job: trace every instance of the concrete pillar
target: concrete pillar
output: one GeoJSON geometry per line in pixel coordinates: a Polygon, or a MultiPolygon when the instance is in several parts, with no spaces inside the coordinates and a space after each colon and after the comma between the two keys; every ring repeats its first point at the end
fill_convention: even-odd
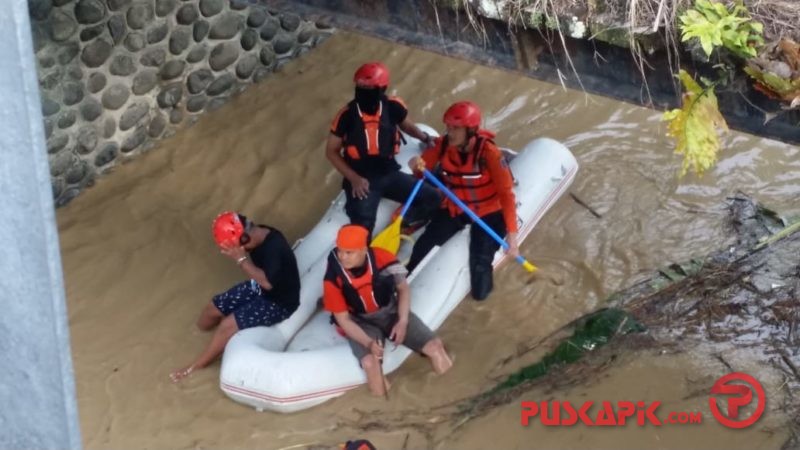
{"type": "Polygon", "coordinates": [[[0,449],[79,449],[81,445],[60,254],[43,128],[40,100],[27,5],[26,0],[5,0],[0,15],[0,165],[0,449]]]}

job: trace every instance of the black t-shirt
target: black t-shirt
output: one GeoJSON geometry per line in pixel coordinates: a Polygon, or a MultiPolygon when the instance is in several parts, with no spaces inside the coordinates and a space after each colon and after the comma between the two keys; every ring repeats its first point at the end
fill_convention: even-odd
{"type": "MultiPolygon", "coordinates": [[[[351,167],[360,175],[365,176],[368,174],[375,176],[379,176],[396,171],[400,168],[394,158],[387,158],[379,156],[373,156],[354,163],[356,167],[351,167]]],[[[353,116],[349,114],[346,105],[337,115],[334,119],[331,125],[330,132],[340,138],[344,138],[347,133],[352,127],[353,116]]],[[[408,110],[401,100],[395,97],[384,97],[391,122],[398,125],[405,121],[408,114],[408,110]]]]}
{"type": "Polygon", "coordinates": [[[259,225],[270,230],[265,239],[259,246],[250,251],[249,257],[254,264],[265,272],[267,278],[272,287],[271,291],[265,291],[268,298],[278,302],[293,311],[299,306],[300,286],[300,277],[295,256],[290,245],[281,232],[271,226],[259,225]]]}

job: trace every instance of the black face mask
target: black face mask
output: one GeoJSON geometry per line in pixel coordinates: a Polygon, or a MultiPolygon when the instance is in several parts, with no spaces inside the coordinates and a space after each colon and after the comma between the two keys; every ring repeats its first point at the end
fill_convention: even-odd
{"type": "Polygon", "coordinates": [[[362,112],[369,114],[374,114],[377,112],[380,101],[384,91],[382,88],[369,88],[355,87],[355,99],[362,112]]]}

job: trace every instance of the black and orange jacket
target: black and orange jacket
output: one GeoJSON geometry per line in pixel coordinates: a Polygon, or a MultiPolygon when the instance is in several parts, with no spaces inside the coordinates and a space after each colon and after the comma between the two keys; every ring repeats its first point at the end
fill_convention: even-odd
{"type": "Polygon", "coordinates": [[[407,109],[402,100],[396,97],[389,97],[384,95],[375,114],[368,114],[360,110],[355,100],[351,101],[339,111],[331,124],[330,132],[339,137],[343,140],[343,156],[345,160],[359,175],[368,177],[375,172],[400,169],[393,157],[398,153],[402,139],[398,125],[403,122],[407,115],[407,109]]]}
{"type": "MultiPolygon", "coordinates": [[[[441,177],[445,185],[476,214],[481,217],[497,211],[502,211],[508,233],[518,230],[515,195],[513,191],[513,178],[507,163],[502,153],[493,141],[494,134],[486,130],[479,130],[476,136],[471,139],[469,152],[463,153],[456,147],[448,144],[446,136],[436,138],[434,144],[423,152],[421,156],[428,170],[433,170],[438,166],[441,170],[441,177]]],[[[443,202],[453,217],[462,213],[459,207],[446,197],[443,202]]]]}
{"type": "Polygon", "coordinates": [[[370,248],[367,254],[366,270],[359,276],[354,275],[352,271],[345,269],[338,260],[335,249],[328,255],[328,264],[323,282],[324,286],[323,301],[324,308],[331,313],[338,313],[347,311],[356,314],[372,313],[390,304],[396,295],[396,286],[393,275],[380,275],[382,270],[393,264],[399,264],[395,256],[389,252],[379,248],[370,248]]]}

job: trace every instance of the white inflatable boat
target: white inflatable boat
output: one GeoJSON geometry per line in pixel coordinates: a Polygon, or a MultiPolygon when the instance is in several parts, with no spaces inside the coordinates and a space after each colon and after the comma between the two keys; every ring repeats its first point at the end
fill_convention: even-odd
{"type": "MultiPolygon", "coordinates": [[[[260,327],[241,331],[230,340],[224,352],[220,376],[220,387],[232,400],[264,410],[288,413],[310,408],[340,395],[367,382],[365,376],[345,340],[329,322],[329,314],[318,307],[318,300],[322,295],[322,284],[328,253],[333,247],[336,234],[340,226],[349,222],[344,212],[344,196],[341,192],[323,218],[309,234],[294,246],[302,281],[300,307],[289,319],[273,327],[260,327]]],[[[517,182],[515,190],[518,205],[519,241],[523,241],[546,212],[570,186],[578,169],[577,161],[565,146],[551,139],[541,138],[531,142],[519,153],[510,152],[512,156],[510,166],[517,182]]],[[[430,253],[409,278],[412,295],[411,310],[435,331],[469,292],[470,286],[468,263],[468,227],[430,253]]],[[[387,374],[395,371],[412,352],[406,348],[388,345],[382,367],[387,374]]],[[[378,215],[376,231],[387,226],[397,203],[383,199],[378,215]]],[[[403,146],[397,160],[407,172],[406,162],[420,150],[419,141],[408,138],[409,143],[403,146]]],[[[410,255],[410,244],[403,244],[398,256],[402,260],[410,255]]],[[[505,256],[499,250],[494,260],[495,268],[505,256]]],[[[435,134],[435,130],[423,126],[424,131],[435,134]]]]}

